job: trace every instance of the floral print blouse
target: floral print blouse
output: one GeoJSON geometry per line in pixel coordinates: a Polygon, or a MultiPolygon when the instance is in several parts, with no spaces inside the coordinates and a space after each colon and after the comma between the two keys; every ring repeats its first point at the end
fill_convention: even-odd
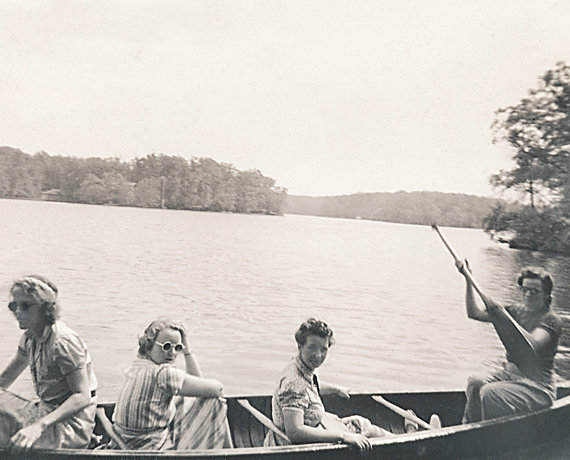
{"type": "MultiPolygon", "coordinates": [[[[318,427],[325,412],[325,409],[319,394],[318,381],[312,371],[297,356],[288,363],[281,375],[272,399],[272,418],[274,423],[280,430],[285,431],[283,413],[284,408],[303,411],[304,419],[304,424],[313,427],[318,427]]],[[[267,436],[265,441],[265,445],[287,445],[286,441],[275,435],[270,431],[267,436]]]]}

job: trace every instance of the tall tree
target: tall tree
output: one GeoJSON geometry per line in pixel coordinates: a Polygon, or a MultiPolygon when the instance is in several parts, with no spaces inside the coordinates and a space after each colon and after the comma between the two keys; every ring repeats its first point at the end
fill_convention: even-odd
{"type": "Polygon", "coordinates": [[[535,208],[537,196],[546,204],[562,198],[567,193],[570,140],[570,66],[560,61],[554,69],[546,72],[539,80],[538,88],[529,90],[529,94],[515,105],[499,109],[493,127],[496,142],[506,141],[513,147],[515,167],[510,170],[502,170],[490,179],[493,185],[507,189],[512,188],[527,194],[531,207],[535,208]]]}
{"type": "Polygon", "coordinates": [[[508,211],[504,208],[496,208],[485,222],[487,232],[491,233],[503,230],[505,226],[516,234],[513,241],[525,241],[522,246],[534,249],[556,250],[565,252],[569,242],[567,212],[570,208],[570,184],[569,179],[570,153],[570,66],[560,61],[553,70],[549,70],[540,78],[538,87],[529,91],[528,96],[522,99],[518,104],[498,110],[493,127],[496,142],[506,141],[513,149],[514,168],[502,171],[492,176],[491,183],[498,188],[516,190],[524,196],[522,203],[527,205],[529,209],[520,208],[508,211]]]}

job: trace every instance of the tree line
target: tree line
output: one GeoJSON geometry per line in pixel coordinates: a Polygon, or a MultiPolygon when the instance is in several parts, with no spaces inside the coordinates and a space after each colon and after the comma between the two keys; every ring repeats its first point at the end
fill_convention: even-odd
{"type": "Polygon", "coordinates": [[[372,220],[409,224],[430,225],[435,222],[444,226],[475,228],[482,228],[484,220],[498,200],[489,198],[462,194],[423,191],[415,192],[400,191],[393,193],[361,193],[349,195],[318,197],[287,195],[283,208],[285,213],[372,220]]]}
{"type": "Polygon", "coordinates": [[[560,61],[555,67],[539,78],[538,87],[529,90],[528,95],[517,104],[499,109],[493,127],[495,142],[506,142],[512,149],[513,169],[503,170],[492,176],[491,182],[498,190],[512,190],[521,200],[509,203],[498,203],[484,221],[485,230],[493,237],[507,239],[511,247],[554,252],[570,255],[570,168],[570,66],[560,61]]]}
{"type": "Polygon", "coordinates": [[[287,193],[286,189],[275,185],[274,179],[265,176],[258,170],[239,171],[230,164],[219,163],[209,158],[194,158],[190,160],[177,156],[152,154],[126,162],[113,158],[80,158],[65,156],[51,156],[44,152],[31,155],[10,147],[0,147],[0,197],[9,198],[46,199],[79,203],[115,205],[245,213],[281,214],[282,202],[287,193]]]}

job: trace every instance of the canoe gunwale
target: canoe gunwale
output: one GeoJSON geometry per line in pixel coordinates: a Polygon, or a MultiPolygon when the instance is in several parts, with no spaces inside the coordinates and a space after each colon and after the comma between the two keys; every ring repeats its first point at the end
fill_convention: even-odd
{"type": "MultiPolygon", "coordinates": [[[[230,449],[180,451],[127,450],[45,449],[30,451],[30,458],[39,459],[67,458],[71,459],[90,458],[197,458],[227,459],[262,458],[289,458],[293,455],[311,454],[310,458],[328,458],[327,453],[338,458],[356,458],[360,456],[373,459],[375,454],[382,455],[385,449],[404,449],[408,452],[427,443],[434,442],[443,445],[449,440],[449,444],[452,448],[454,436],[458,439],[487,440],[490,434],[501,432],[500,428],[514,430],[522,426],[533,426],[551,418],[570,417],[570,395],[567,390],[568,395],[556,400],[551,407],[532,412],[462,425],[455,425],[433,430],[426,430],[387,437],[371,439],[372,449],[368,455],[363,455],[353,447],[345,444],[319,443],[284,446],[262,447],[242,447],[230,449]]],[[[403,393],[375,393],[357,393],[352,395],[363,399],[376,395],[386,396],[403,395],[403,393]]],[[[265,398],[269,395],[248,395],[246,396],[230,396],[227,400],[265,398]]],[[[0,448],[0,457],[18,458],[6,448],[0,448]]],[[[110,409],[114,403],[98,403],[98,407],[110,409]]],[[[421,391],[405,393],[419,396],[430,394],[428,392],[421,391]]],[[[436,392],[453,395],[455,391],[436,392]]],[[[547,439],[544,444],[551,441],[547,439]]]]}

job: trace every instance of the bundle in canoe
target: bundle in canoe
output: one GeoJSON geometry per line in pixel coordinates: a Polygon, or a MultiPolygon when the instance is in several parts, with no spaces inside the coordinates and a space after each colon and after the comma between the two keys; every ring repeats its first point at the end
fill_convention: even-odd
{"type": "MultiPolygon", "coordinates": [[[[140,458],[173,459],[256,459],[261,460],[276,459],[317,460],[452,458],[556,459],[567,458],[570,454],[570,384],[559,387],[559,398],[552,407],[535,412],[465,425],[460,425],[465,399],[463,391],[414,392],[410,393],[382,393],[382,398],[401,407],[410,408],[421,418],[425,420],[435,411],[440,415],[444,425],[443,429],[427,430],[372,440],[372,450],[361,452],[352,447],[339,444],[311,444],[263,448],[263,441],[268,428],[240,404],[239,400],[246,399],[256,409],[269,418],[271,413],[271,396],[228,397],[228,418],[235,448],[230,450],[190,451],[67,450],[31,450],[24,455],[12,453],[6,449],[0,449],[0,458],[61,459],[136,459],[140,458]]],[[[374,423],[397,433],[403,433],[403,418],[372,398],[376,394],[355,394],[348,400],[332,396],[323,398],[328,410],[342,416],[360,414],[370,419],[374,423]]],[[[99,421],[95,433],[102,436],[104,441],[109,439],[99,421]]],[[[110,417],[115,406],[111,403],[100,405],[110,417]]]]}

